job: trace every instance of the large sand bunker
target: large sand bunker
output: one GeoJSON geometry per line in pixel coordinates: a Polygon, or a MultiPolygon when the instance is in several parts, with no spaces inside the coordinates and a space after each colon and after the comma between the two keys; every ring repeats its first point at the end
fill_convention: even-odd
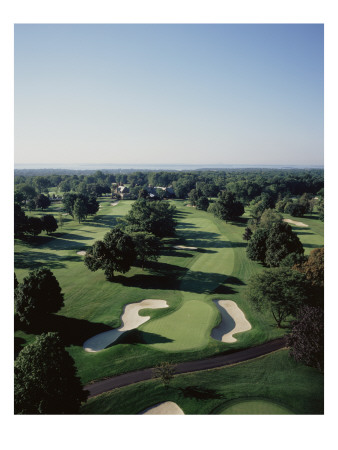
{"type": "Polygon", "coordinates": [[[212,330],[211,335],[214,339],[227,343],[232,343],[238,341],[233,336],[234,334],[250,330],[252,328],[241,309],[237,305],[234,301],[228,300],[214,300],[214,302],[218,308],[221,314],[222,320],[220,324],[212,330]]]}
{"type": "Polygon", "coordinates": [[[98,334],[84,342],[83,347],[86,352],[96,352],[102,350],[117,340],[118,337],[125,332],[137,328],[150,319],[150,316],[141,316],[138,314],[140,310],[149,308],[154,309],[165,308],[169,306],[165,300],[147,299],[140,302],[126,305],[120,319],[122,323],[121,327],[98,334]]]}
{"type": "Polygon", "coordinates": [[[308,227],[308,225],[304,223],[292,220],[293,219],[283,219],[283,221],[300,227],[308,227]]]}
{"type": "Polygon", "coordinates": [[[170,401],[166,402],[164,402],[149,408],[148,408],[140,413],[138,414],[145,415],[184,415],[184,413],[182,409],[175,403],[170,401]]]}
{"type": "Polygon", "coordinates": [[[176,245],[178,246],[174,246],[174,248],[179,249],[184,249],[195,250],[199,249],[196,247],[192,247],[180,245],[176,245]]]}

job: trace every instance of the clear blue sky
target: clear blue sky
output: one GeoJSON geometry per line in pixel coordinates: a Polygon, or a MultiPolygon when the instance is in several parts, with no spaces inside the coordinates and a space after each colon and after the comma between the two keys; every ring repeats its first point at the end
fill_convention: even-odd
{"type": "Polygon", "coordinates": [[[15,25],[15,164],[129,163],[226,164],[323,164],[323,108],[324,82],[323,25],[124,25],[15,25]]]}

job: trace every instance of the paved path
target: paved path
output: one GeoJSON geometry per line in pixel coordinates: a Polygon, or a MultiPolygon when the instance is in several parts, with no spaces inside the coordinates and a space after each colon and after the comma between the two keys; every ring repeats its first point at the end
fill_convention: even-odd
{"type": "MultiPolygon", "coordinates": [[[[228,354],[216,356],[194,361],[190,361],[177,364],[175,374],[180,374],[216,368],[242,362],[265,355],[285,347],[286,346],[284,338],[279,338],[257,346],[238,351],[228,354]]],[[[84,389],[89,390],[89,398],[93,397],[108,391],[142,381],[148,380],[152,378],[153,371],[152,367],[147,369],[135,371],[98,381],[85,386],[84,389]]]]}

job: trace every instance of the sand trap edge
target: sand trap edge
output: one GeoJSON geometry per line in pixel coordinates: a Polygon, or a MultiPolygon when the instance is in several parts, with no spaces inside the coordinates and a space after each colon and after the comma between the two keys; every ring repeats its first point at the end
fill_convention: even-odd
{"type": "Polygon", "coordinates": [[[237,303],[231,300],[213,300],[217,307],[221,315],[222,319],[220,324],[211,331],[211,337],[219,341],[226,343],[233,343],[238,341],[232,335],[243,332],[248,331],[253,328],[250,323],[246,318],[242,310],[238,307],[237,303]],[[223,336],[220,340],[220,333],[223,336]]]}
{"type": "Polygon", "coordinates": [[[150,407],[139,413],[137,414],[142,415],[184,415],[184,414],[183,410],[174,402],[168,401],[167,402],[163,402],[150,407]]]}

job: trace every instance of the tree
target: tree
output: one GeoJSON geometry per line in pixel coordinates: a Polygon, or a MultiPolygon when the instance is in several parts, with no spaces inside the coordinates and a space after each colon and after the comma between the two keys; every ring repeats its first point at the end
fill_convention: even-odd
{"type": "Polygon", "coordinates": [[[103,241],[96,241],[92,247],[87,252],[85,256],[84,263],[91,271],[95,271],[99,269],[103,269],[107,280],[112,281],[114,276],[115,271],[125,273],[130,270],[130,268],[136,257],[135,248],[132,238],[126,233],[119,228],[115,227],[108,232],[104,237],[103,241]]]}
{"type": "Polygon", "coordinates": [[[317,305],[322,306],[324,299],[324,248],[319,248],[312,250],[309,256],[301,261],[296,261],[292,268],[304,274],[312,287],[311,292],[311,305],[317,305]]]}
{"type": "Polygon", "coordinates": [[[146,261],[157,261],[160,255],[160,251],[162,246],[160,239],[154,235],[150,233],[144,232],[135,232],[130,234],[133,241],[135,249],[136,255],[136,259],[141,262],[142,270],[146,261]]]}
{"type": "Polygon", "coordinates": [[[175,234],[176,221],[174,219],[176,208],[165,201],[153,201],[146,199],[140,198],[134,202],[131,209],[125,217],[125,220],[131,231],[143,231],[151,233],[159,237],[171,236],[175,234]]]}
{"type": "Polygon", "coordinates": [[[262,228],[258,228],[252,235],[250,240],[246,249],[247,255],[250,259],[254,261],[258,261],[264,263],[265,259],[266,249],[266,243],[269,232],[269,230],[262,228]]]}
{"type": "Polygon", "coordinates": [[[28,217],[27,222],[27,229],[26,231],[34,236],[40,235],[43,229],[43,225],[41,219],[37,217],[28,217]]]}
{"type": "Polygon", "coordinates": [[[63,201],[64,211],[66,212],[74,218],[74,215],[73,210],[74,204],[77,198],[77,194],[67,192],[63,197],[62,203],[63,201]]]}
{"type": "Polygon", "coordinates": [[[42,318],[48,313],[55,313],[59,311],[64,304],[64,301],[60,286],[57,280],[51,271],[45,267],[31,271],[23,280],[15,291],[15,309],[20,321],[29,325],[33,322],[42,318]]]}
{"type": "Polygon", "coordinates": [[[31,199],[27,201],[27,207],[29,211],[35,210],[36,208],[36,202],[33,200],[31,199]]]}
{"type": "Polygon", "coordinates": [[[57,333],[45,333],[35,339],[36,340],[22,349],[15,362],[14,371],[14,406],[15,414],[74,414],[78,413],[82,402],[86,401],[89,393],[83,390],[80,380],[76,375],[76,369],[73,360],[64,347],[57,333]]]}
{"type": "Polygon", "coordinates": [[[324,371],[324,315],[323,310],[319,307],[313,307],[306,305],[298,312],[297,320],[293,322],[291,335],[287,336],[287,344],[290,348],[290,355],[297,361],[302,362],[307,365],[318,368],[320,371],[324,371]]]}
{"type": "Polygon", "coordinates": [[[272,224],[269,228],[258,227],[253,234],[247,247],[247,254],[250,259],[263,263],[270,267],[278,267],[285,258],[291,253],[296,253],[300,255],[304,253],[303,247],[297,235],[293,232],[291,227],[286,222],[277,222],[272,224]]]}
{"type": "Polygon", "coordinates": [[[15,203],[14,204],[14,235],[16,238],[20,237],[27,231],[28,225],[28,219],[24,212],[19,204],[15,203]]]}
{"type": "Polygon", "coordinates": [[[14,291],[18,286],[19,284],[15,273],[14,274],[14,291]]]}
{"type": "Polygon", "coordinates": [[[249,241],[250,240],[253,233],[252,232],[250,228],[248,226],[247,228],[246,226],[245,231],[243,235],[243,239],[247,241],[249,241]]]}
{"type": "Polygon", "coordinates": [[[275,223],[270,227],[266,243],[265,264],[271,267],[278,267],[283,259],[290,253],[296,253],[302,255],[304,251],[303,247],[297,235],[292,230],[291,226],[284,222],[279,223],[275,223]]]}
{"type": "Polygon", "coordinates": [[[246,294],[248,298],[255,306],[259,310],[269,308],[277,324],[277,327],[280,328],[283,321],[290,315],[295,315],[299,308],[307,301],[308,297],[309,287],[306,278],[303,274],[287,268],[276,268],[267,270],[250,278],[246,294]]]}
{"type": "Polygon", "coordinates": [[[244,214],[244,207],[242,203],[236,200],[235,195],[231,192],[219,192],[217,201],[213,205],[212,210],[213,214],[220,219],[227,221],[231,220],[235,220],[239,217],[244,214]]]}
{"type": "Polygon", "coordinates": [[[75,201],[73,209],[73,213],[75,218],[77,218],[79,223],[85,219],[87,214],[87,208],[84,200],[80,198],[77,198],[75,201]]]}
{"type": "Polygon", "coordinates": [[[49,207],[51,202],[50,201],[49,197],[48,197],[43,194],[41,194],[37,196],[35,200],[36,208],[39,208],[43,210],[49,207]]]}
{"type": "Polygon", "coordinates": [[[282,223],[283,219],[282,215],[275,210],[273,209],[267,208],[269,209],[265,209],[260,218],[259,222],[259,226],[269,229],[273,224],[278,223],[282,223]]]}
{"type": "Polygon", "coordinates": [[[209,201],[207,197],[206,196],[202,196],[198,198],[196,202],[196,209],[201,210],[207,211],[207,210],[209,206],[209,201]]]}
{"type": "Polygon", "coordinates": [[[153,370],[153,377],[156,378],[160,378],[164,385],[167,390],[168,388],[170,383],[174,376],[174,374],[176,370],[176,366],[168,362],[163,362],[156,366],[153,370]]]}
{"type": "Polygon", "coordinates": [[[87,204],[87,213],[88,215],[92,215],[96,214],[99,210],[99,203],[96,199],[95,196],[91,195],[92,196],[89,196],[87,204]]]}
{"type": "Polygon", "coordinates": [[[48,234],[49,234],[56,231],[58,227],[58,224],[56,220],[53,215],[43,215],[41,219],[43,228],[47,233],[48,234]]]}

